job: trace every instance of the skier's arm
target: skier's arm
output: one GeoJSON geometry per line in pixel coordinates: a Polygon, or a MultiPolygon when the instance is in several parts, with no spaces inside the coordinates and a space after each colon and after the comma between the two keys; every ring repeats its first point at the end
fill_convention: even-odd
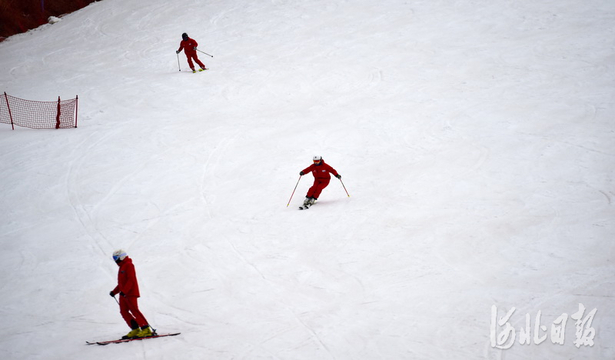
{"type": "Polygon", "coordinates": [[[314,165],[311,165],[301,171],[300,174],[302,176],[310,172],[312,169],[314,165]]]}
{"type": "Polygon", "coordinates": [[[340,178],[341,177],[335,169],[328,165],[327,164],[328,168],[327,170],[337,178],[340,178]]]}

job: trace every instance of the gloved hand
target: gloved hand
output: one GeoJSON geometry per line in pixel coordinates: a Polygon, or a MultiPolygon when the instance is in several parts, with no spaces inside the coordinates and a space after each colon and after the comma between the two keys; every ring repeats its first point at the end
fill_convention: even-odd
{"type": "Polygon", "coordinates": [[[122,292],[120,292],[119,295],[123,297],[127,296],[122,292]]]}
{"type": "Polygon", "coordinates": [[[303,171],[301,171],[300,173],[300,177],[301,176],[305,175],[303,171]]]}
{"type": "Polygon", "coordinates": [[[181,52],[178,50],[177,49],[176,54],[179,54],[181,52]]]}
{"type": "Polygon", "coordinates": [[[115,293],[112,291],[111,290],[109,294],[111,297],[115,297],[115,293]]]}
{"type": "Polygon", "coordinates": [[[339,175],[336,175],[336,178],[341,179],[341,175],[337,174],[339,175]]]}
{"type": "Polygon", "coordinates": [[[197,47],[195,47],[192,49],[196,51],[197,49],[197,47]]]}

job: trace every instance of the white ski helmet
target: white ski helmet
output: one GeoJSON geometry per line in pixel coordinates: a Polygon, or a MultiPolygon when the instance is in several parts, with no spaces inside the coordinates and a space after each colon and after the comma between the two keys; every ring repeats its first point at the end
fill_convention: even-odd
{"type": "Polygon", "coordinates": [[[113,252],[113,260],[117,262],[118,261],[122,261],[127,257],[127,253],[123,250],[120,249],[113,252]]]}
{"type": "Polygon", "coordinates": [[[315,162],[319,162],[322,161],[322,156],[319,156],[317,155],[313,157],[313,161],[315,162]]]}

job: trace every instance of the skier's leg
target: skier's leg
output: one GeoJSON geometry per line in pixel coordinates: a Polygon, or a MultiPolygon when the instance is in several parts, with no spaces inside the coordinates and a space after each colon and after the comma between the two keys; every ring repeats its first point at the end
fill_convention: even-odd
{"type": "Polygon", "coordinates": [[[186,54],[187,59],[189,66],[193,71],[195,70],[194,65],[192,59],[192,57],[193,55],[186,54]]]}
{"type": "Polygon", "coordinates": [[[195,54],[194,56],[194,60],[201,68],[202,69],[204,70],[206,68],[204,64],[202,63],[198,57],[199,56],[195,54]]]}
{"type": "Polygon", "coordinates": [[[130,328],[133,329],[134,324],[137,320],[131,315],[129,305],[126,297],[120,295],[119,299],[120,313],[122,317],[130,328]]]}
{"type": "Polygon", "coordinates": [[[307,195],[306,193],[306,198],[311,198],[316,190],[318,186],[318,179],[317,181],[315,178],[314,183],[308,190],[307,195]]]}
{"type": "Polygon", "coordinates": [[[319,180],[315,182],[315,188],[313,192],[311,197],[315,199],[318,199],[323,189],[328,186],[330,179],[319,179],[319,180]]]}
{"type": "Polygon", "coordinates": [[[127,324],[132,330],[122,337],[124,339],[133,338],[137,336],[141,330],[135,318],[131,315],[130,310],[129,300],[124,296],[120,296],[119,301],[120,308],[120,312],[127,324]]]}
{"type": "Polygon", "coordinates": [[[148,322],[144,316],[140,311],[138,305],[138,298],[136,297],[127,297],[126,300],[127,298],[128,309],[136,321],[139,327],[144,328],[142,327],[148,326],[148,322]]]}

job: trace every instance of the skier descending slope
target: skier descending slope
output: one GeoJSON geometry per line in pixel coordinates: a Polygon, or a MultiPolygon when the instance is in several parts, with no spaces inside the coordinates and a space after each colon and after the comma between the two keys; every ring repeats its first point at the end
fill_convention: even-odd
{"type": "Polygon", "coordinates": [[[193,60],[202,68],[198,71],[208,70],[205,66],[199,59],[197,53],[197,49],[198,43],[193,39],[188,36],[187,33],[182,33],[182,40],[179,48],[176,52],[178,55],[183,49],[185,54],[187,58],[188,63],[193,72],[196,72],[193,62],[193,60]]]}
{"type": "Polygon", "coordinates": [[[126,339],[150,337],[155,335],[144,316],[139,309],[137,300],[140,296],[135,269],[131,258],[127,256],[126,252],[122,250],[118,250],[113,253],[113,259],[119,267],[118,272],[118,285],[110,292],[110,296],[115,297],[116,293],[120,295],[119,305],[121,315],[128,325],[132,330],[122,338],[126,339]]]}
{"type": "Polygon", "coordinates": [[[301,171],[300,173],[301,177],[311,171],[314,177],[314,182],[307,192],[302,209],[306,209],[313,205],[320,195],[323,189],[328,186],[332,174],[339,179],[341,179],[341,177],[335,169],[329,165],[325,163],[321,156],[313,156],[313,164],[301,171]]]}

